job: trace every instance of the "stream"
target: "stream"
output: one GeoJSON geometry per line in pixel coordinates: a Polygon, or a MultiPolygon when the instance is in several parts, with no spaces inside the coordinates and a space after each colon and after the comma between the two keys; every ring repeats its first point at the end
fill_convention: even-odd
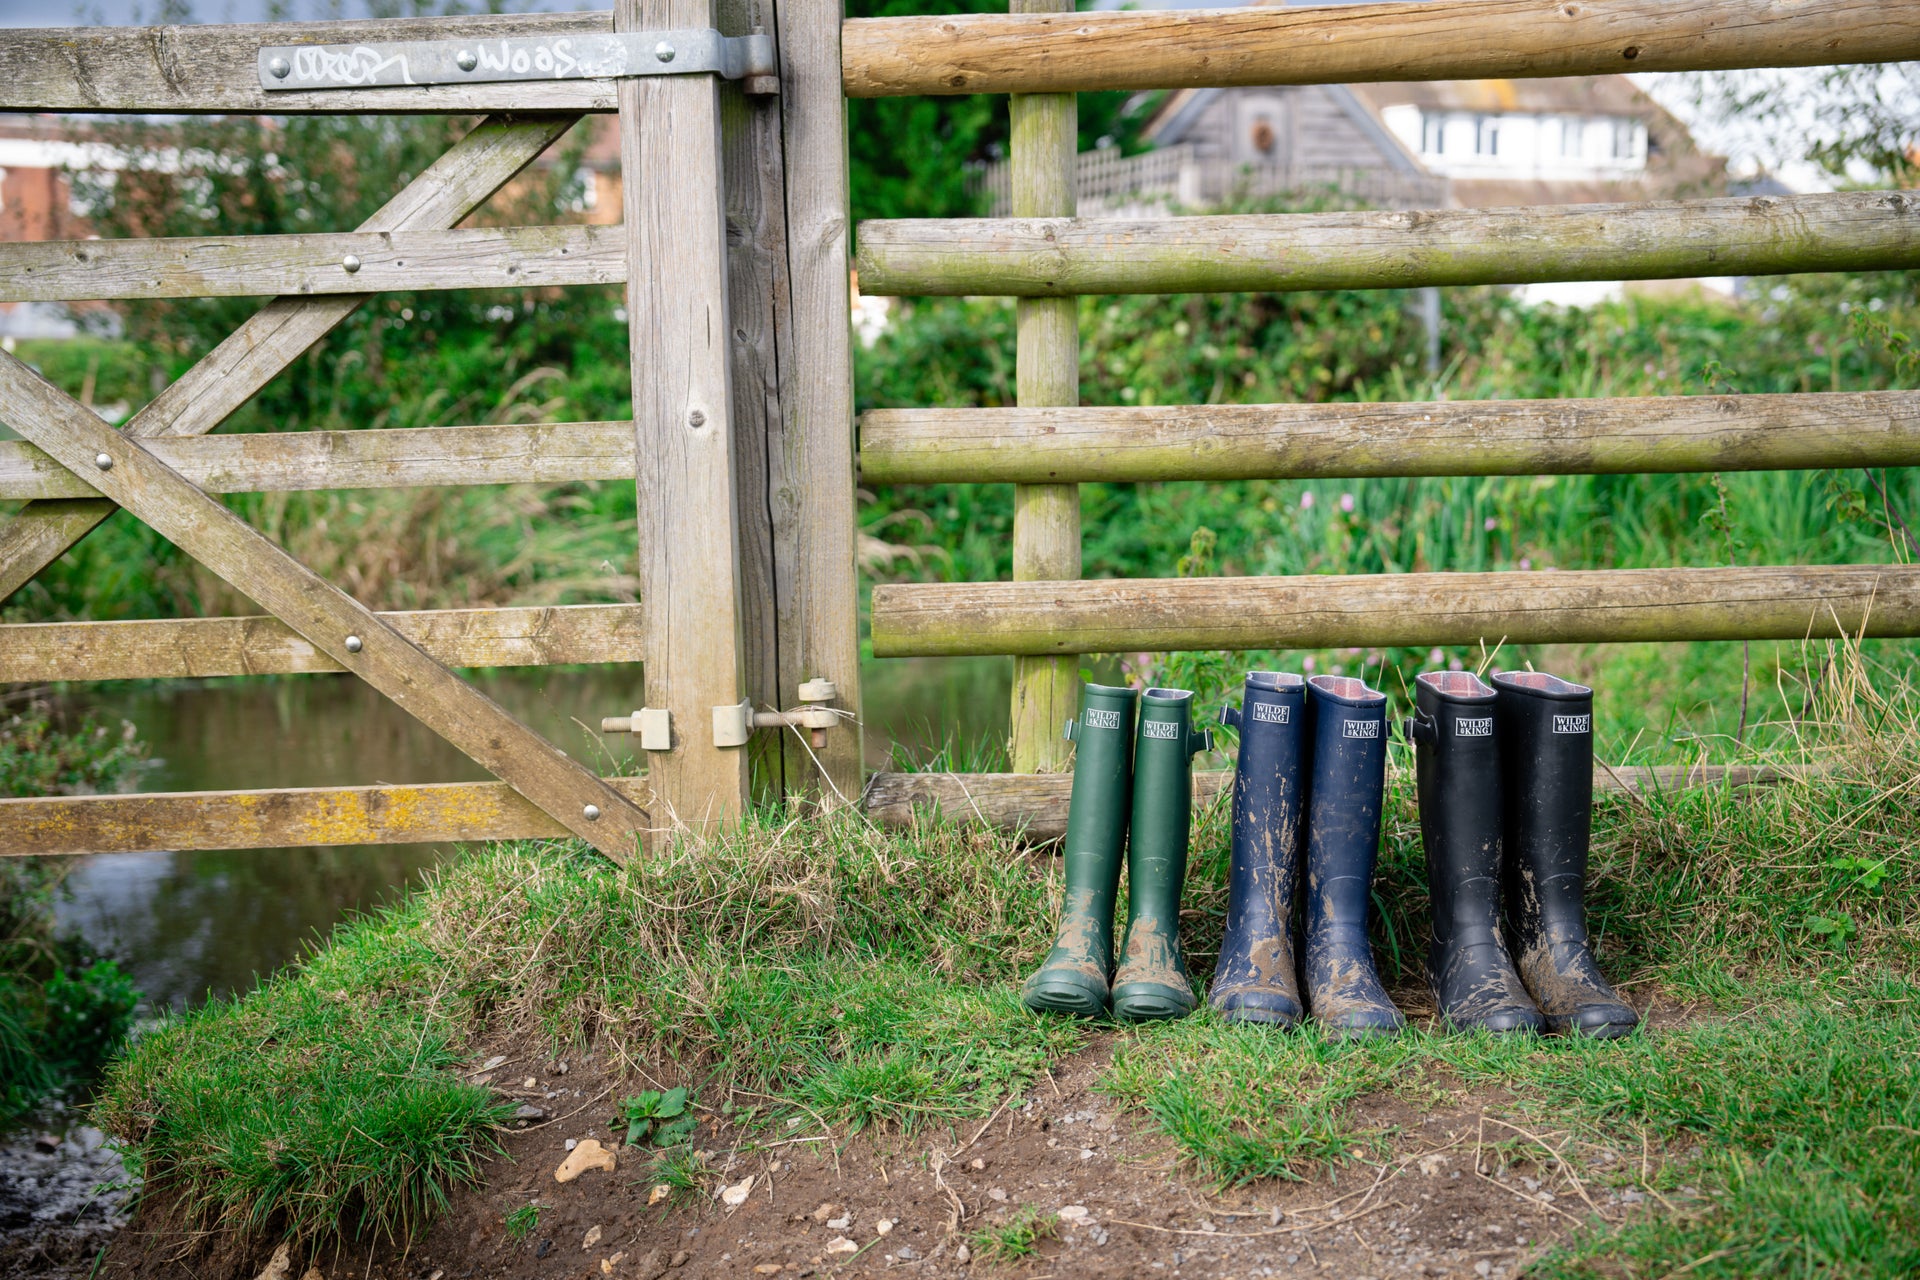
{"type": "MultiPolygon", "coordinates": [[[[340,920],[390,900],[455,852],[452,844],[99,854],[75,863],[56,915],[120,962],[145,993],[144,1015],[180,1010],[244,990],[317,945],[340,920]]],[[[157,762],[139,778],[142,792],[483,781],[487,773],[363,682],[337,675],[182,682],[87,686],[68,696],[64,709],[133,723],[157,762]]],[[[924,760],[948,733],[967,744],[1005,739],[1012,664],[1004,658],[873,660],[863,670],[867,764],[882,768],[896,752],[924,760]]],[[[599,717],[629,711],[640,684],[638,667],[519,669],[477,673],[479,687],[579,761],[603,772],[632,772],[629,739],[597,733],[599,717]]]]}

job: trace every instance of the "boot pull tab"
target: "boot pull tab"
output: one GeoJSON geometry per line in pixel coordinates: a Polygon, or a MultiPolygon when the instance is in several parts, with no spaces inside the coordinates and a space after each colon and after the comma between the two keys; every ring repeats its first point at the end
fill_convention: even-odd
{"type": "Polygon", "coordinates": [[[1229,704],[1223,706],[1219,714],[1219,723],[1223,725],[1237,729],[1242,725],[1242,711],[1240,707],[1229,704]]]}
{"type": "Polygon", "coordinates": [[[1188,746],[1189,757],[1212,749],[1213,745],[1213,735],[1210,728],[1200,728],[1195,731],[1189,739],[1188,746]]]}
{"type": "Polygon", "coordinates": [[[1064,726],[1062,735],[1063,739],[1070,741],[1077,741],[1078,719],[1069,719],[1064,726]]]}
{"type": "Polygon", "coordinates": [[[1409,742],[1420,742],[1432,745],[1438,742],[1437,723],[1430,717],[1417,709],[1414,714],[1404,721],[1404,735],[1409,742]]]}

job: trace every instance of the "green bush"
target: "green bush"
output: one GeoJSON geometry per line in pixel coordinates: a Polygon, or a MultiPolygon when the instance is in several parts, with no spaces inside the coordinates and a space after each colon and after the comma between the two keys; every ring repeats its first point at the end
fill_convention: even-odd
{"type": "MultiPolygon", "coordinates": [[[[52,907],[70,860],[53,858],[0,859],[0,1130],[20,1120],[52,1095],[79,1096],[87,1092],[126,1039],[140,994],[113,959],[101,956],[76,935],[56,929],[52,907]]],[[[73,731],[58,727],[44,705],[37,703],[0,724],[0,793],[10,797],[114,791],[148,765],[146,745],[136,739],[129,724],[116,733],[89,716],[73,731]]]]}

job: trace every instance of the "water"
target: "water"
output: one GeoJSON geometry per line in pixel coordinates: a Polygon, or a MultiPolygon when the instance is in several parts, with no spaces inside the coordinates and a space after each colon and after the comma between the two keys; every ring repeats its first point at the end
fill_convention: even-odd
{"type": "MultiPolygon", "coordinates": [[[[387,903],[455,852],[448,844],[96,855],[76,862],[58,916],[127,967],[146,995],[148,1011],[178,1010],[250,987],[318,943],[343,918],[387,903]]],[[[142,791],[171,791],[478,781],[487,773],[361,682],[346,676],[305,676],[186,684],[102,686],[77,690],[67,707],[133,722],[161,763],[141,779],[142,791]]],[[[1011,661],[985,658],[871,661],[863,670],[867,764],[883,768],[895,752],[926,761],[950,738],[966,748],[1003,743],[1007,732],[1011,661]]],[[[597,733],[598,718],[630,710],[641,686],[637,666],[586,669],[530,669],[480,673],[475,679],[487,693],[583,763],[605,773],[633,772],[629,739],[597,733]]],[[[977,752],[960,751],[962,766],[977,752]]]]}

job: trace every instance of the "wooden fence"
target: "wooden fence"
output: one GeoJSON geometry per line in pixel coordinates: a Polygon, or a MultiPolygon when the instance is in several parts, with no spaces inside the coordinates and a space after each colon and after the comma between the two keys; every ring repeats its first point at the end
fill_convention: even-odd
{"type": "MultiPolygon", "coordinates": [[[[866,222],[856,229],[861,290],[880,295],[1006,294],[1020,299],[1016,409],[874,409],[861,419],[861,472],[870,482],[1014,482],[1014,582],[878,585],[872,596],[872,640],[877,657],[1006,652],[1017,656],[1012,757],[1021,772],[1059,767],[1081,652],[1451,644],[1920,634],[1920,569],[1906,565],[1080,582],[1077,483],[1088,481],[1684,471],[1912,464],[1920,460],[1920,393],[1441,404],[1078,408],[1073,297],[1090,294],[1399,287],[1920,267],[1920,192],[1883,192],[1597,206],[1159,218],[1075,217],[1071,95],[1074,91],[1544,76],[1892,61],[1920,57],[1920,4],[1909,0],[1716,0],[1686,8],[1645,0],[1454,0],[1301,8],[1075,13],[1069,0],[1014,0],[1013,13],[849,21],[842,42],[849,95],[1011,93],[1010,218],[866,222]]],[[[904,781],[885,790],[939,798],[941,783],[904,781]]]]}
{"type": "MultiPolygon", "coordinates": [[[[0,33],[0,111],[486,114],[472,132],[355,233],[0,246],[0,301],[279,294],[118,431],[9,356],[0,356],[0,417],[27,441],[0,446],[0,496],[28,503],[0,532],[0,600],[123,506],[264,607],[259,617],[0,627],[0,682],[352,671],[486,766],[499,782],[0,801],[0,854],[578,835],[619,859],[637,839],[731,820],[750,800],[747,741],[757,719],[780,738],[765,754],[777,788],[831,802],[861,794],[844,99],[894,94],[1011,93],[1010,218],[866,223],[857,229],[861,286],[872,294],[994,293],[1018,297],[1017,407],[999,410],[883,409],[861,422],[859,464],[872,482],[1014,482],[1014,582],[880,585],[871,598],[875,655],[1015,654],[1013,761],[1023,775],[1058,768],[1082,651],[1920,634],[1920,569],[1901,565],[1121,582],[1080,582],[1080,481],[1597,472],[1909,465],[1920,459],[1920,393],[1403,405],[1080,408],[1076,296],[1089,293],[1317,289],[1920,266],[1920,196],[1885,192],[1617,206],[1125,220],[1076,218],[1075,92],[1096,89],[1566,75],[1920,58],[1920,0],[1450,0],[1334,7],[1076,14],[1069,0],[1014,0],[1012,14],[848,20],[824,0],[626,0],[612,13],[0,33]],[[615,284],[627,287],[634,421],[240,437],[209,433],[378,290],[615,284]],[[311,574],[213,496],[266,489],[630,478],[637,484],[641,604],[376,614],[311,574]],[[434,41],[552,51],[615,35],[707,29],[772,36],[777,65],[738,84],[695,73],[274,88],[272,47],[434,41]],[[456,667],[643,660],[646,778],[596,778],[458,677],[456,667]],[[458,225],[588,112],[619,113],[625,216],[622,227],[463,229],[458,225]],[[823,677],[850,719],[814,744],[793,728],[823,677]]],[[[1057,779],[947,776],[875,779],[874,813],[901,820],[918,801],[964,802],[1000,821],[1058,817],[1057,779]]]]}
{"type": "MultiPolygon", "coordinates": [[[[750,800],[749,757],[759,761],[762,787],[835,801],[860,794],[860,762],[843,104],[837,5],[796,0],[623,0],[612,15],[0,32],[0,111],[486,113],[471,132],[353,233],[0,244],[0,301],[48,301],[237,295],[274,299],[118,431],[8,355],[0,355],[0,417],[26,441],[0,445],[0,495],[28,504],[0,529],[0,599],[11,594],[114,510],[123,506],[265,609],[257,617],[0,626],[0,682],[352,671],[486,767],[499,782],[0,801],[0,853],[55,853],[576,835],[624,860],[637,840],[733,819],[750,800]],[[556,287],[625,283],[635,404],[633,421],[238,436],[210,434],[245,401],[380,290],[556,287]],[[258,490],[567,481],[629,478],[637,484],[641,604],[374,613],[307,570],[212,496],[258,490]],[[691,74],[310,88],[275,87],[274,46],[450,41],[488,53],[515,39],[527,60],[578,49],[585,36],[692,32],[773,35],[778,79],[691,74]],[[455,668],[642,661],[649,723],[645,778],[597,778],[458,676],[455,668]],[[459,225],[590,111],[619,113],[625,212],[622,226],[463,228],[459,225]],[[845,719],[814,742],[787,727],[822,697],[823,678],[845,719]]],[[[576,715],[624,717],[643,701],[638,687],[627,706],[577,709],[576,715]]]]}

